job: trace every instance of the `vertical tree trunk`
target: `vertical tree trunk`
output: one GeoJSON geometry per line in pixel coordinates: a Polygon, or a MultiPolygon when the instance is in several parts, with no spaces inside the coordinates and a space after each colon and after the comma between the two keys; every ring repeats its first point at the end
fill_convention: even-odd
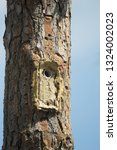
{"type": "Polygon", "coordinates": [[[69,68],[70,64],[70,21],[71,7],[70,9],[71,1],[69,0],[7,0],[7,8],[6,29],[4,37],[4,43],[6,51],[6,66],[5,87],[4,110],[4,137],[3,150],[73,150],[73,146],[71,134],[70,119],[70,72],[69,68]]]}

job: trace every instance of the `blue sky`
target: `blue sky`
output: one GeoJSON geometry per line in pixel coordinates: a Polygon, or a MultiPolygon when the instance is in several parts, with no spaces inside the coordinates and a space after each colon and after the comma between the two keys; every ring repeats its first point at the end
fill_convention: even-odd
{"type": "Polygon", "coordinates": [[[4,24],[4,15],[6,11],[5,4],[6,1],[4,0],[0,0],[0,149],[1,149],[3,134],[2,136],[3,126],[3,106],[4,90],[4,74],[5,70],[4,72],[5,68],[4,70],[5,66],[5,53],[3,45],[3,39],[2,39],[4,32],[5,29],[4,24]]]}
{"type": "MultiPolygon", "coordinates": [[[[100,143],[99,142],[99,105],[99,97],[100,93],[99,92],[99,57],[100,53],[99,44],[99,0],[72,0],[72,51],[71,82],[71,121],[74,141],[75,149],[73,150],[99,150],[100,143]]],[[[0,147],[1,149],[2,141],[3,118],[3,112],[4,78],[4,74],[5,58],[4,49],[2,41],[2,37],[4,32],[4,15],[6,11],[5,6],[5,0],[1,0],[0,3],[0,59],[0,147]]]]}
{"type": "Polygon", "coordinates": [[[72,109],[71,114],[72,118],[71,118],[73,134],[75,146],[75,150],[99,150],[100,145],[99,132],[99,118],[99,95],[100,97],[99,88],[99,57],[100,53],[99,44],[99,0],[73,0],[72,5],[72,56],[71,77],[72,90],[71,95],[72,93],[71,101],[72,109]]]}

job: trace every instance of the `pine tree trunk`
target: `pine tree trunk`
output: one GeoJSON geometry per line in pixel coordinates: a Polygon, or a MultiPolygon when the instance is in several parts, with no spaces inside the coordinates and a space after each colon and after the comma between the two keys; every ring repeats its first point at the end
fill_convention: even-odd
{"type": "Polygon", "coordinates": [[[4,133],[3,150],[73,150],[73,144],[71,135],[70,118],[70,72],[69,68],[70,64],[70,30],[71,0],[7,0],[7,8],[6,29],[4,37],[4,43],[6,51],[6,66],[5,87],[4,110],[4,133]]]}

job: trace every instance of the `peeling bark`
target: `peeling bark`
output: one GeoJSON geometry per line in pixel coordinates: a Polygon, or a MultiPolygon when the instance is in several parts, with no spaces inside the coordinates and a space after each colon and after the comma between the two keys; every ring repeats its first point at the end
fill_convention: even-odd
{"type": "Polygon", "coordinates": [[[70,119],[70,66],[70,32],[71,4],[71,0],[7,0],[7,7],[6,30],[4,36],[4,43],[6,51],[6,67],[5,86],[4,109],[4,133],[3,150],[73,150],[73,145],[71,132],[70,119]]]}

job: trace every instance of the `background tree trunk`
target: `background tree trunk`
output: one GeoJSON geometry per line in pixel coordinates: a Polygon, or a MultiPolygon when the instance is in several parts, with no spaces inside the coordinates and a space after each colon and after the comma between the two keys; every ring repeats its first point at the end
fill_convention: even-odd
{"type": "Polygon", "coordinates": [[[7,0],[7,8],[6,29],[4,37],[4,43],[6,51],[6,66],[5,87],[4,110],[4,137],[3,150],[72,150],[73,146],[71,134],[70,119],[70,72],[69,68],[70,64],[70,23],[71,7],[70,9],[71,1],[69,0],[7,0]]]}

